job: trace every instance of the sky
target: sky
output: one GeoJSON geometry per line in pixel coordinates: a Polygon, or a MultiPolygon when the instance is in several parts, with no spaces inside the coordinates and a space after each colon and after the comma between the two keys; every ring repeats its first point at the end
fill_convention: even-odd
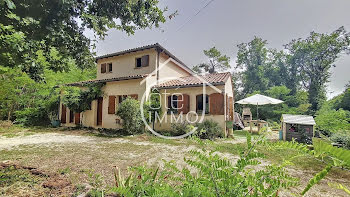
{"type": "MultiPolygon", "coordinates": [[[[103,40],[98,41],[96,51],[98,55],[110,53],[150,44],[159,43],[171,52],[190,67],[192,67],[207,60],[202,50],[215,46],[224,54],[230,56],[232,68],[235,64],[238,44],[250,42],[256,35],[268,41],[268,47],[273,48],[282,49],[284,44],[288,43],[293,39],[302,38],[306,38],[311,31],[322,33],[330,33],[343,25],[347,31],[350,31],[350,0],[160,0],[159,6],[163,8],[167,5],[169,14],[177,10],[179,15],[159,27],[145,30],[139,30],[133,35],[129,36],[125,33],[117,30],[110,30],[107,37],[103,40]],[[201,9],[210,1],[212,2],[203,9],[201,9]],[[201,10],[197,15],[194,14],[201,10]]],[[[331,69],[332,73],[327,89],[327,96],[330,98],[342,92],[346,83],[350,81],[350,55],[342,55],[336,62],[336,67],[331,69]]]]}

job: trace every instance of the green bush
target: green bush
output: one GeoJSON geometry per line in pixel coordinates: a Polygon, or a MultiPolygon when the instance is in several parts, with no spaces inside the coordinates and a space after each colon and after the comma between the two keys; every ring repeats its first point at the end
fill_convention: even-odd
{"type": "Polygon", "coordinates": [[[179,136],[185,134],[190,131],[191,127],[190,129],[190,124],[186,122],[181,122],[183,123],[172,123],[171,126],[171,131],[170,131],[172,136],[179,136]]]}
{"type": "Polygon", "coordinates": [[[281,124],[277,122],[272,122],[270,125],[273,130],[281,130],[281,124]]]}
{"type": "Polygon", "coordinates": [[[47,98],[47,100],[42,100],[40,105],[32,107],[26,108],[16,111],[16,118],[15,123],[20,124],[22,124],[26,126],[45,126],[50,125],[52,119],[57,119],[58,108],[59,106],[58,96],[52,96],[51,98],[47,98]]]}
{"type": "Polygon", "coordinates": [[[45,109],[41,108],[26,108],[24,109],[16,112],[16,116],[17,116],[15,123],[20,124],[22,124],[26,126],[43,126],[48,125],[50,124],[50,120],[47,113],[46,113],[45,109]]]}
{"type": "Polygon", "coordinates": [[[122,120],[122,125],[124,130],[130,134],[133,134],[142,133],[144,129],[144,125],[142,119],[140,107],[140,102],[134,99],[132,99],[128,97],[128,98],[123,101],[119,106],[116,113],[122,120]]]}
{"type": "Polygon", "coordinates": [[[336,143],[342,144],[344,148],[349,149],[350,149],[350,131],[342,131],[335,133],[331,135],[330,140],[336,143]]]}
{"type": "Polygon", "coordinates": [[[319,130],[328,133],[333,133],[344,130],[350,130],[350,112],[342,109],[336,110],[332,109],[328,104],[325,104],[318,112],[315,119],[318,131],[319,130]]]}
{"type": "Polygon", "coordinates": [[[201,123],[198,123],[194,125],[197,127],[197,132],[198,136],[202,139],[208,139],[212,140],[218,137],[224,137],[223,134],[223,130],[219,125],[218,123],[212,120],[206,120],[201,123]]]}

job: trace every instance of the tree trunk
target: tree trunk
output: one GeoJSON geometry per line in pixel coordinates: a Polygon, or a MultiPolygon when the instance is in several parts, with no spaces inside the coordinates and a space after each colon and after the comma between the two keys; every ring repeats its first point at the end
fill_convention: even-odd
{"type": "Polygon", "coordinates": [[[9,108],[8,115],[8,119],[6,120],[10,121],[11,119],[11,108],[9,108]]]}

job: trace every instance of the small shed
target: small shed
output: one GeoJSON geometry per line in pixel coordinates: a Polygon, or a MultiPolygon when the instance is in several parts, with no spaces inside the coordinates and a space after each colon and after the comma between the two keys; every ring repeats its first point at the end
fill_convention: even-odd
{"type": "Polygon", "coordinates": [[[315,128],[314,128],[316,124],[312,116],[304,115],[299,115],[283,114],[281,120],[283,135],[283,140],[290,141],[294,138],[296,141],[301,142],[305,142],[305,138],[313,139],[311,138],[315,136],[315,128]]]}

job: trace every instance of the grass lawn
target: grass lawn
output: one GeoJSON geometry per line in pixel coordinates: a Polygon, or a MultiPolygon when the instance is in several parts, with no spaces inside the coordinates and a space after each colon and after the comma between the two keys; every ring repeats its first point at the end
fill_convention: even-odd
{"type": "MultiPolygon", "coordinates": [[[[115,137],[86,130],[77,130],[45,128],[25,128],[13,126],[9,128],[0,128],[0,161],[9,160],[23,166],[30,166],[50,175],[49,177],[33,175],[25,169],[16,170],[5,168],[0,169],[0,180],[7,180],[0,183],[0,196],[36,196],[43,196],[54,193],[59,196],[70,196],[83,193],[90,187],[101,187],[105,188],[114,184],[113,170],[115,165],[122,170],[125,175],[128,167],[143,165],[158,167],[163,165],[163,160],[168,161],[173,160],[180,166],[185,164],[183,158],[187,156],[187,151],[197,148],[197,144],[193,141],[185,139],[177,140],[167,140],[144,134],[135,136],[115,137]],[[69,184],[66,189],[42,187],[45,182],[49,181],[53,177],[63,180],[68,180],[69,184]]],[[[294,192],[300,191],[314,174],[323,168],[324,164],[319,162],[312,158],[300,157],[294,160],[295,165],[288,168],[292,174],[301,179],[301,186],[296,188],[294,192]]],[[[243,142],[247,131],[234,131],[236,140],[228,139],[218,139],[212,145],[234,163],[239,155],[245,150],[246,146],[243,142]]],[[[350,172],[333,169],[328,179],[315,187],[309,192],[315,196],[346,196],[342,191],[328,187],[327,181],[336,182],[349,186],[350,172]]],[[[278,164],[296,154],[293,150],[269,150],[259,144],[256,148],[267,156],[263,161],[267,164],[273,163],[278,164]]]]}

